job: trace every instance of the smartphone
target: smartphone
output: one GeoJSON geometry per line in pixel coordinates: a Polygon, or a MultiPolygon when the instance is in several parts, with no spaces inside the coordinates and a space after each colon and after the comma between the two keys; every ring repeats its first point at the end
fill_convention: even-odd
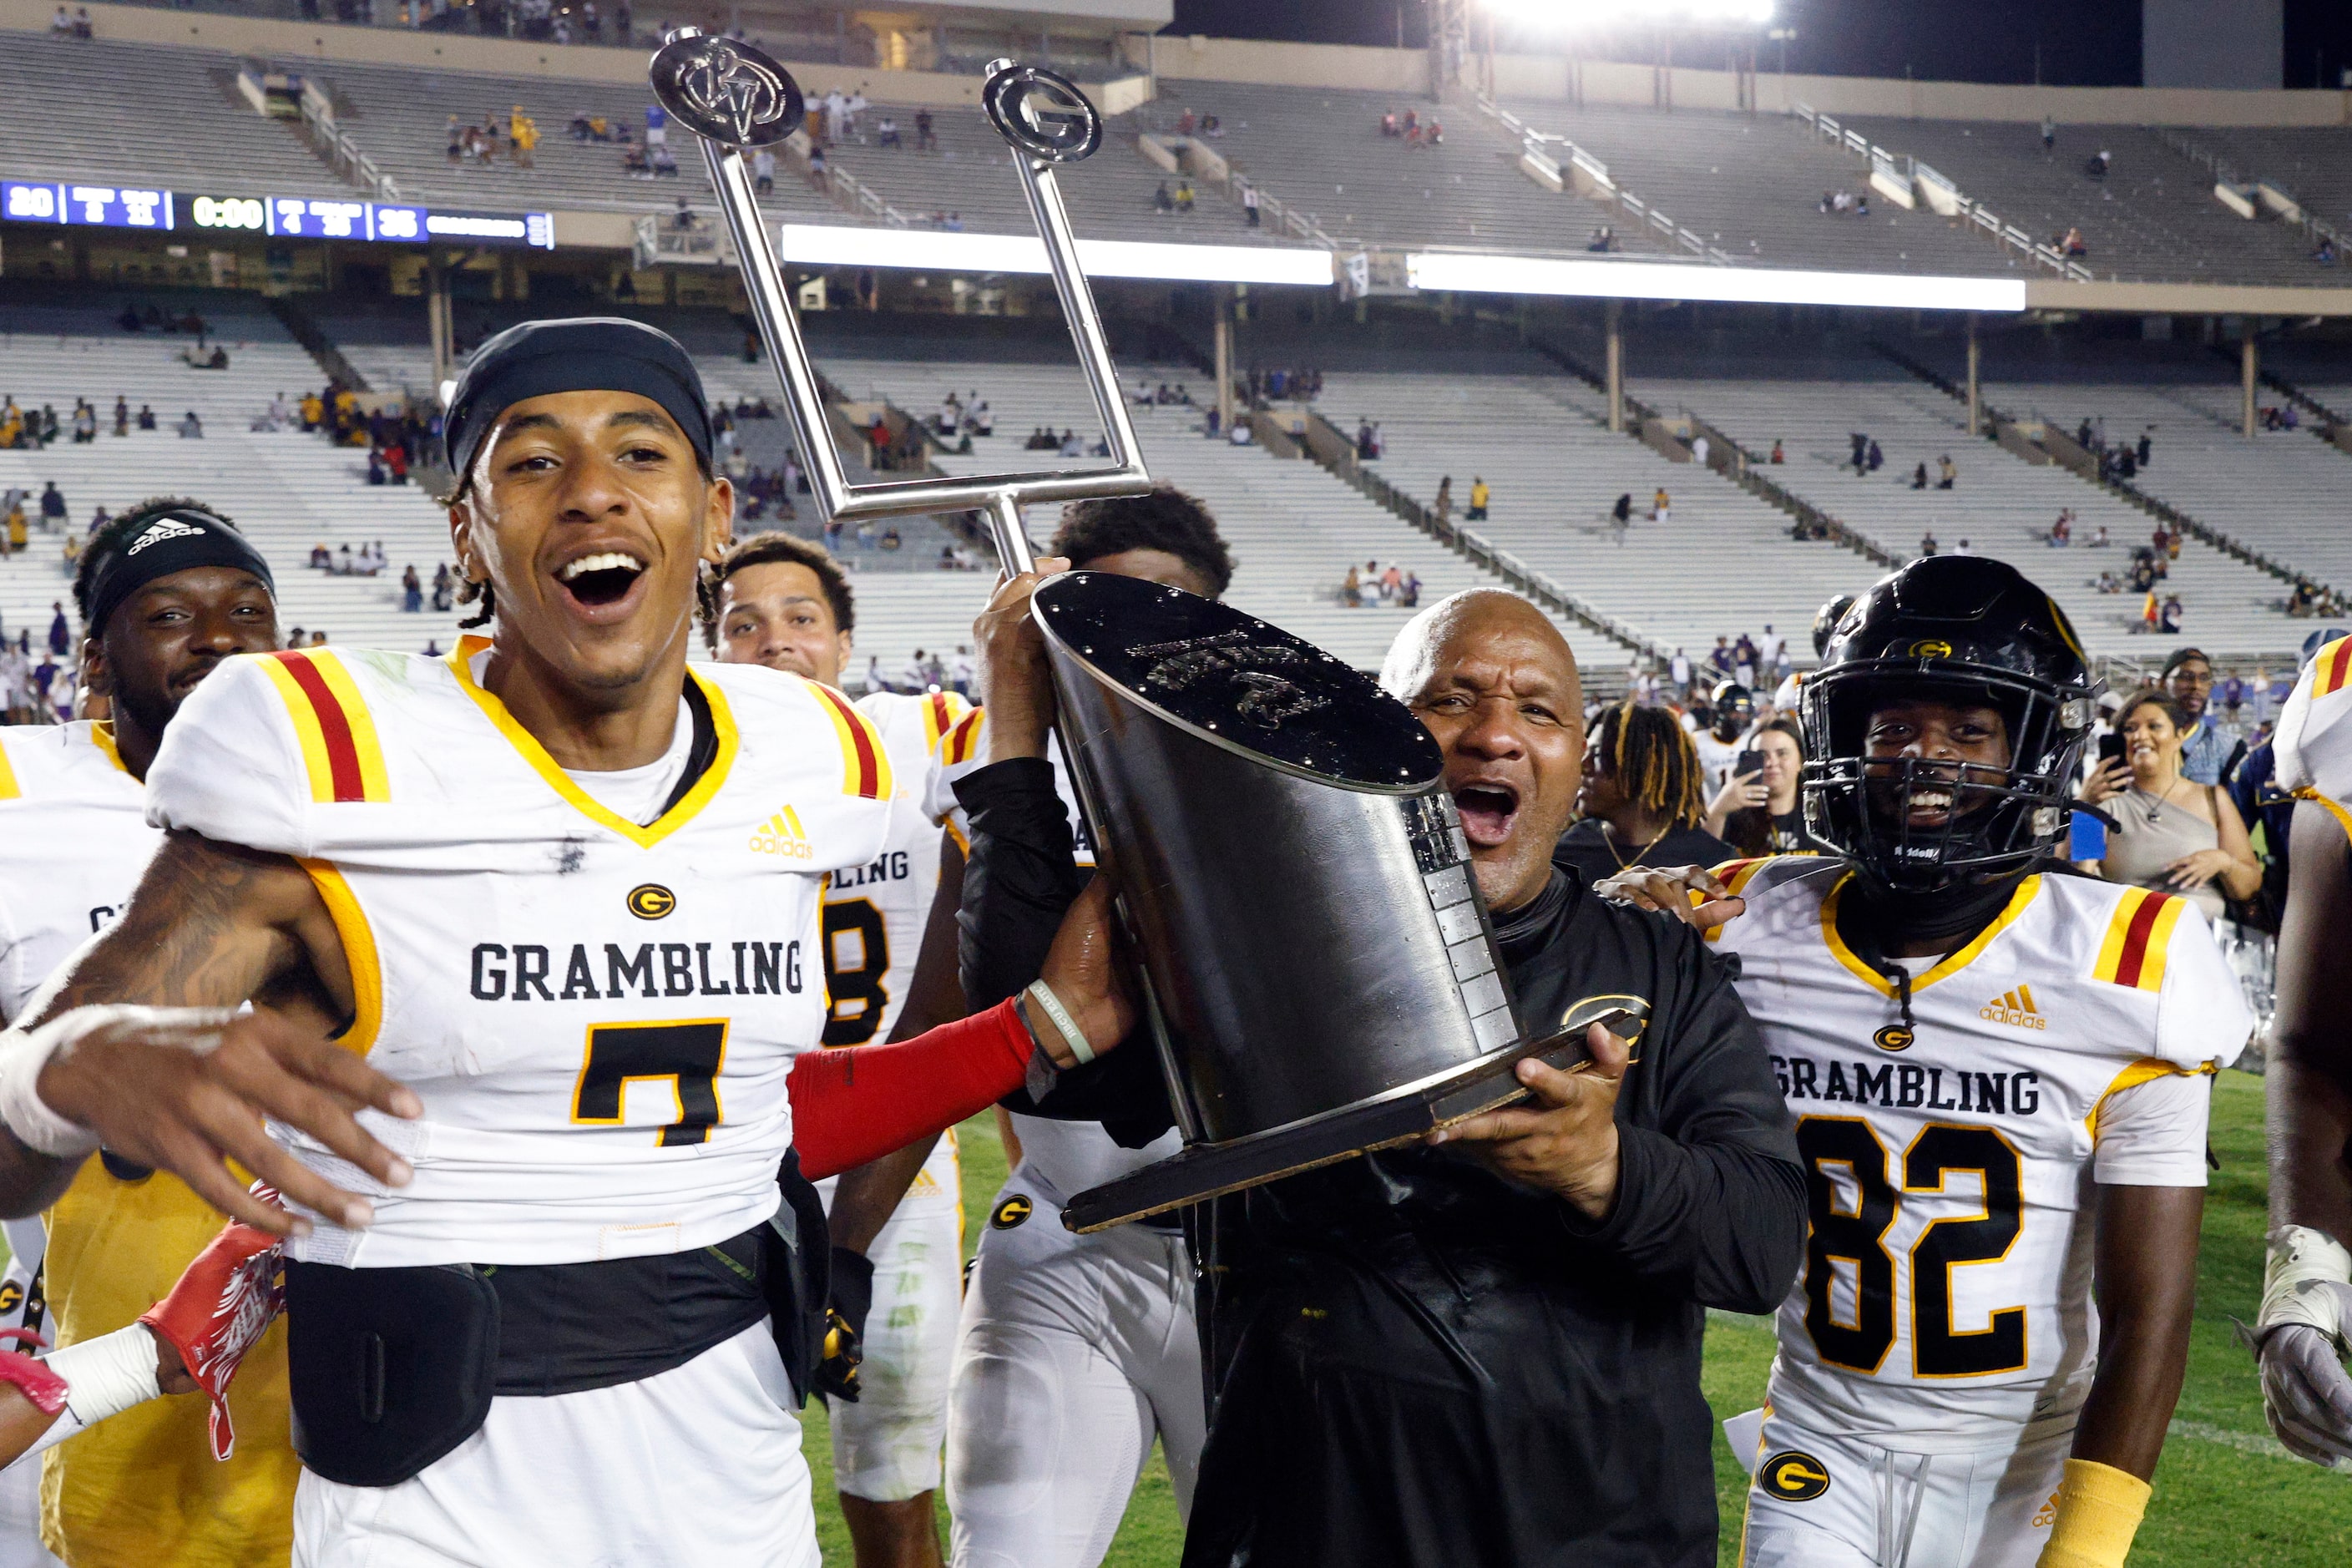
{"type": "Polygon", "coordinates": [[[1738,777],[1759,773],[1763,765],[1763,754],[1760,750],[1748,749],[1738,753],[1733,767],[1733,776],[1738,777]]]}
{"type": "Polygon", "coordinates": [[[2125,739],[2120,731],[2111,731],[2099,737],[2098,752],[2102,763],[2121,760],[2124,753],[2125,739]]]}
{"type": "Polygon", "coordinates": [[[2107,828],[2102,821],[2086,811],[2078,809],[2071,813],[2068,858],[2075,861],[2104,860],[2106,853],[2107,828]]]}

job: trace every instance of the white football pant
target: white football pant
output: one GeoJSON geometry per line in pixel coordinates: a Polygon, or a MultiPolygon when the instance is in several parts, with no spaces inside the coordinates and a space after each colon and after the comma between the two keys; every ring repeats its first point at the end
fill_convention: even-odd
{"type": "Polygon", "coordinates": [[[961,1291],[961,1226],[953,1204],[911,1205],[904,1201],[870,1248],[875,1268],[873,1299],[864,1331],[859,1400],[854,1404],[829,1400],[835,1479],[838,1490],[871,1502],[910,1500],[940,1487],[950,1374],[954,1358],[961,1291]]]}
{"type": "Polygon", "coordinates": [[[1157,1436],[1162,1447],[1180,1515],[1188,1515],[1206,1429],[1191,1260],[1181,1236],[1133,1224],[1080,1237],[1062,1226],[1060,1195],[1027,1176],[1017,1169],[992,1205],[964,1306],[952,1376],[946,1461],[954,1568],[1096,1568],[1107,1552],[1157,1436]]]}

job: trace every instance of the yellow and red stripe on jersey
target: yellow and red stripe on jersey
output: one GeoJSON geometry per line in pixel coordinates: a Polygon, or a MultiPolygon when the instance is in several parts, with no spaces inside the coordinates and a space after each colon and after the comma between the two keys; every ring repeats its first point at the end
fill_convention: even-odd
{"type": "Polygon", "coordinates": [[[868,799],[887,800],[893,793],[893,781],[886,750],[869,721],[841,694],[822,683],[809,680],[807,687],[834,721],[845,758],[845,794],[868,799]]]}
{"type": "MultiPolygon", "coordinates": [[[[2293,792],[2294,798],[2317,804],[2333,816],[2348,837],[2352,837],[2352,811],[2313,788],[2307,786],[2293,792]]],[[[5,759],[0,759],[0,767],[5,767],[5,759]]]]}
{"type": "Polygon", "coordinates": [[[2095,1141],[2101,1113],[2108,1099],[2120,1092],[2169,1076],[2211,1075],[2218,1071],[2218,1064],[2211,1061],[2194,1067],[2186,1067],[2160,1058],[2144,1057],[2124,1068],[2101,1094],[2085,1118],[2087,1130],[2095,1141]]]}
{"type": "Polygon", "coordinates": [[[390,799],[383,754],[366,705],[350,674],[332,653],[322,650],[290,650],[258,656],[260,664],[277,688],[294,723],[316,803],[382,803],[390,799]]]}
{"type": "Polygon", "coordinates": [[[2315,656],[2313,694],[2315,698],[2331,695],[2343,689],[2352,678],[2352,637],[2344,637],[2326,645],[2315,656]]]}
{"type": "Polygon", "coordinates": [[[2110,921],[2094,971],[2094,979],[2152,992],[2160,990],[2164,976],[2168,943],[2186,902],[2180,898],[2137,887],[2126,891],[2110,921]]]}
{"type": "Polygon", "coordinates": [[[942,750],[942,760],[950,765],[960,765],[970,761],[977,753],[979,740],[985,723],[986,714],[983,709],[974,709],[964,716],[948,733],[942,750]]]}
{"type": "MultiPolygon", "coordinates": [[[[1736,859],[1719,864],[1710,869],[1712,874],[1727,888],[1727,897],[1742,897],[1745,887],[1771,858],[1768,856],[1736,859]]],[[[1693,888],[1688,894],[1693,908],[1710,900],[1708,896],[1693,888]]],[[[1719,936],[1722,927],[1715,926],[1705,929],[1704,940],[1712,942],[1719,936]]]]}
{"type": "Polygon", "coordinates": [[[935,691],[929,694],[923,704],[926,752],[936,752],[968,709],[962,700],[949,692],[935,691]]]}

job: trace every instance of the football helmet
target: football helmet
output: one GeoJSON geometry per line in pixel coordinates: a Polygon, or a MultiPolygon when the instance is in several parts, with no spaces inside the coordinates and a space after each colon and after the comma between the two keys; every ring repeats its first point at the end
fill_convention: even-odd
{"type": "Polygon", "coordinates": [[[1727,742],[1737,738],[1749,728],[1755,719],[1756,701],[1752,691],[1734,679],[1727,678],[1717,682],[1711,689],[1708,700],[1712,721],[1711,730],[1718,739],[1727,742]]]}
{"type": "MultiPolygon", "coordinates": [[[[1971,877],[2021,871],[2053,853],[2067,828],[2068,809],[2098,689],[2076,634],[2062,609],[2014,568],[1993,559],[1972,555],[1924,557],[1878,582],[1838,620],[1820,669],[1804,683],[1799,699],[1808,755],[1801,790],[1807,830],[1871,879],[1894,891],[1933,892],[1971,877]],[[1992,705],[2002,714],[2011,754],[2005,768],[1919,756],[1869,759],[1867,736],[1874,711],[1899,698],[1992,705]],[[1916,792],[1949,795],[1941,822],[1929,827],[1913,824],[1916,792]]],[[[1937,816],[1932,794],[1916,815],[1937,816]]]]}
{"type": "Polygon", "coordinates": [[[1829,642],[1839,622],[1856,600],[1851,594],[1841,594],[1825,602],[1816,615],[1812,624],[1812,643],[1817,658],[1824,656],[1829,642]]]}

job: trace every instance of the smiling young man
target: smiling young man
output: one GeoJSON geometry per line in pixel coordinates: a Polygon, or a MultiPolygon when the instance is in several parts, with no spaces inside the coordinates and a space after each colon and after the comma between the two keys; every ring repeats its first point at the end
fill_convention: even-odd
{"type": "MultiPolygon", "coordinates": [[[[887,753],[846,700],[808,680],[753,666],[688,671],[698,571],[726,547],[732,491],[711,469],[712,425],[693,363],[674,340],[630,321],[591,319],[530,323],[486,342],[458,382],[446,423],[454,551],[491,637],[467,638],[447,659],[316,650],[227,660],[181,713],[149,773],[149,814],[168,837],[127,910],[0,1050],[0,1213],[46,1201],[97,1147],[173,1170],[224,1211],[291,1237],[287,1272],[290,1386],[305,1471],[296,1496],[293,1561],[310,1565],[395,1553],[403,1563],[816,1563],[809,1486],[793,1409],[815,1357],[825,1247],[805,1181],[898,1150],[1081,1054],[1012,1004],[907,1043],[822,1052],[821,876],[870,862],[886,841],[892,793],[887,753]],[[773,818],[789,811],[806,858],[771,849],[773,818]],[[229,1159],[285,1194],[292,1215],[248,1193],[229,1159]]],[[[1113,1046],[1132,1016],[1110,981],[1100,898],[1076,908],[1045,971],[1087,1037],[1113,1046]]]]}
{"type": "MultiPolygon", "coordinates": [[[[122,911],[163,837],[146,824],[144,780],[183,702],[230,657],[276,648],[278,638],[271,570],[228,521],[194,500],[159,497],[136,504],[92,533],[79,563],[73,592],[85,627],[80,684],[109,705],[107,721],[0,730],[0,1025],[22,1020],[52,972],[122,911]]],[[[260,1344],[233,1400],[241,1441],[228,1463],[215,1462],[202,1405],[179,1400],[128,1413],[46,1459],[46,1519],[7,1520],[35,1552],[40,1536],[73,1563],[128,1564],[191,1559],[256,1564],[284,1559],[297,1467],[287,1436],[283,1331],[260,1344]]],[[[62,1347],[83,1345],[126,1328],[160,1298],[219,1230],[219,1215],[177,1177],[111,1156],[89,1163],[43,1219],[12,1220],[5,1316],[62,1347]]],[[[41,1466],[20,1466],[0,1480],[0,1503],[12,1516],[40,1483],[41,1466]]]]}
{"type": "Polygon", "coordinates": [[[2194,1290],[2210,1073],[2236,1058],[2252,1028],[2240,992],[2200,915],[2181,899],[2058,873],[2076,771],[2096,691],[2072,626],[2047,596],[2006,564],[1980,556],[1924,558],[1878,584],[1843,616],[1822,668],[1804,685],[1807,826],[1826,854],[1735,863],[1726,882],[1701,873],[1652,879],[1644,902],[1687,910],[1686,889],[1740,897],[1688,914],[1695,923],[1736,913],[1710,940],[1742,961],[1739,993],[1763,1029],[1805,1161],[1811,1222],[1804,1278],[1780,1308],[1780,1347],[1756,1443],[1743,1562],[1757,1568],[2116,1568],[2128,1552],[2183,1376],[2194,1290]]]}
{"type": "MultiPolygon", "coordinates": [[[[934,1511],[961,1291],[962,1210],[956,1140],[951,1131],[817,1185],[828,1205],[835,1300],[859,1346],[853,1385],[827,1387],[835,1478],[858,1568],[936,1568],[940,1561],[934,1511]]],[[[964,859],[948,775],[956,728],[973,710],[955,694],[873,691],[856,703],[881,740],[898,791],[887,842],[870,863],[833,873],[824,894],[821,951],[828,1007],[822,1037],[828,1047],[908,1038],[966,1013],[956,974],[954,916],[964,859]]],[[[856,605],[847,576],[823,546],[787,533],[767,532],[733,545],[704,581],[705,635],[722,662],[761,664],[838,689],[852,656],[856,605]]],[[[772,838],[780,854],[797,851],[796,828],[780,815],[772,838]]]]}
{"type": "MultiPolygon", "coordinates": [[[[1801,1184],[1766,1057],[1723,972],[1692,933],[1593,899],[1550,861],[1578,791],[1583,746],[1580,676],[1568,644],[1535,606],[1507,593],[1476,590],[1425,609],[1398,636],[1381,679],[1438,740],[1525,1030],[1583,1026],[1600,1065],[1577,1075],[1523,1066],[1533,1103],[1465,1123],[1440,1147],[1386,1151],[1214,1202],[1206,1332],[1213,1416],[1189,1521],[1186,1568],[1577,1563],[1696,1568],[1716,1559],[1710,1417],[1697,1379],[1706,1306],[1759,1312],[1787,1289],[1802,1229],[1801,1184]],[[1596,1025],[1620,1010],[1639,1018],[1630,1047],[1596,1025]]],[[[1118,1103],[1127,1143],[1170,1120],[1155,1064],[1130,1058],[1070,1075],[1037,1104],[1047,1116],[1118,1103]]],[[[974,801],[983,773],[961,792],[974,805],[971,879],[1013,874],[994,800],[974,801]]],[[[991,638],[990,700],[1024,676],[1016,644],[991,638]]],[[[992,619],[1018,609],[1034,581],[1021,577],[1000,591],[992,619]]]]}

